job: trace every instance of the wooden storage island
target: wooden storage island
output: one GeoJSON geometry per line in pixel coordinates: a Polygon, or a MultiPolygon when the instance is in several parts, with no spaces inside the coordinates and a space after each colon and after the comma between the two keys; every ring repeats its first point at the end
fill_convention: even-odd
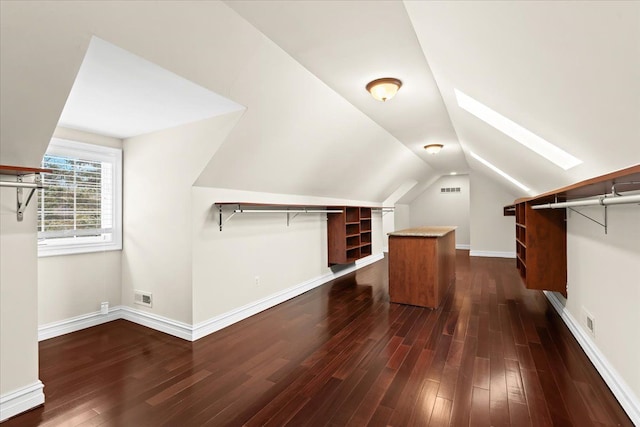
{"type": "Polygon", "coordinates": [[[449,286],[455,279],[455,227],[447,226],[428,226],[396,231],[389,234],[389,293],[391,302],[433,308],[438,308],[449,286]]]}

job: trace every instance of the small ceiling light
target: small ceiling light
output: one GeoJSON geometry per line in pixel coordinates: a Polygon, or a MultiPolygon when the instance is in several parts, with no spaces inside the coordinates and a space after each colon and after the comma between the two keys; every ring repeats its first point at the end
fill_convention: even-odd
{"type": "Polygon", "coordinates": [[[429,154],[436,154],[440,152],[443,147],[443,145],[441,144],[428,144],[430,145],[425,145],[424,148],[429,154]]]}
{"type": "Polygon", "coordinates": [[[454,172],[450,172],[450,175],[455,176],[453,175],[457,175],[457,172],[453,171],[454,172]]]}
{"type": "Polygon", "coordinates": [[[374,98],[380,101],[385,101],[390,99],[395,96],[398,91],[402,85],[401,81],[395,78],[381,78],[369,82],[366,86],[367,91],[369,91],[374,98]]]}

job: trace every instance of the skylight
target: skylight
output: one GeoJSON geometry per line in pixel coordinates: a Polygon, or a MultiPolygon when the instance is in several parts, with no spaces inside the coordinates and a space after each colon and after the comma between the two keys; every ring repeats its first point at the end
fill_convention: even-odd
{"type": "Polygon", "coordinates": [[[578,159],[523,127],[500,114],[455,88],[454,90],[458,104],[462,108],[505,134],[541,156],[552,162],[563,169],[567,170],[583,162],[578,159]]]}
{"type": "Polygon", "coordinates": [[[471,156],[486,166],[506,179],[520,188],[526,192],[528,192],[531,190],[529,188],[517,180],[506,173],[478,155],[473,152],[470,152],[471,156]]]}

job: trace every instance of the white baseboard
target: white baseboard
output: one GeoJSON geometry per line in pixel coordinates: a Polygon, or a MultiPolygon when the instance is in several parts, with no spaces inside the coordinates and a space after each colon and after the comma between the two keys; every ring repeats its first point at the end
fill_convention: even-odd
{"type": "Polygon", "coordinates": [[[582,348],[634,424],[640,426],[640,401],[616,370],[598,348],[591,338],[582,328],[579,323],[565,307],[557,296],[555,292],[544,291],[545,295],[567,326],[582,348]]]}
{"type": "Polygon", "coordinates": [[[193,329],[191,325],[164,317],[126,306],[119,306],[119,316],[118,318],[127,320],[149,328],[169,334],[189,341],[193,341],[192,334],[193,329]]]}
{"type": "Polygon", "coordinates": [[[378,253],[364,258],[338,271],[333,271],[276,293],[259,300],[214,317],[210,319],[192,326],[188,324],[126,306],[118,306],[110,308],[108,315],[104,315],[99,312],[95,312],[61,321],[43,325],[38,328],[38,337],[40,341],[80,330],[118,319],[123,319],[190,341],[194,341],[249,317],[333,280],[384,258],[384,253],[378,253]]]}
{"type": "Polygon", "coordinates": [[[458,250],[470,250],[470,244],[456,244],[456,247],[454,247],[458,250]]]}
{"type": "Polygon", "coordinates": [[[44,404],[45,398],[43,391],[44,384],[39,380],[30,385],[6,394],[0,396],[0,422],[41,405],[44,404]]]}
{"type": "Polygon", "coordinates": [[[119,307],[112,307],[108,315],[101,314],[100,311],[94,312],[60,321],[38,326],[38,341],[42,341],[51,338],[59,336],[91,327],[114,320],[119,319],[119,307]]]}
{"type": "Polygon", "coordinates": [[[384,253],[379,253],[367,257],[360,260],[356,261],[355,265],[351,265],[337,272],[331,272],[307,281],[266,297],[262,299],[243,306],[194,325],[193,330],[193,341],[224,328],[283,302],[300,295],[308,291],[365,266],[373,263],[384,258],[384,253]]]}
{"type": "Polygon", "coordinates": [[[514,252],[491,251],[486,251],[470,250],[470,256],[479,257],[486,257],[509,258],[516,258],[516,253],[514,252]]]}

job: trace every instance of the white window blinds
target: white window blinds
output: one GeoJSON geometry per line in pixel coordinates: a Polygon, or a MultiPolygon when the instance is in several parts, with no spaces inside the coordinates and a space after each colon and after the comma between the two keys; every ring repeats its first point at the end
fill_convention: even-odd
{"type": "Polygon", "coordinates": [[[43,174],[43,183],[44,189],[40,191],[39,203],[38,228],[40,238],[49,238],[79,236],[99,236],[113,231],[113,165],[107,162],[50,155],[45,155],[42,164],[43,168],[52,170],[52,172],[43,174]]]}
{"type": "Polygon", "coordinates": [[[42,161],[42,168],[52,171],[42,174],[43,189],[38,192],[38,256],[48,256],[111,250],[120,250],[122,246],[122,149],[83,143],[53,138],[42,161]]]}

